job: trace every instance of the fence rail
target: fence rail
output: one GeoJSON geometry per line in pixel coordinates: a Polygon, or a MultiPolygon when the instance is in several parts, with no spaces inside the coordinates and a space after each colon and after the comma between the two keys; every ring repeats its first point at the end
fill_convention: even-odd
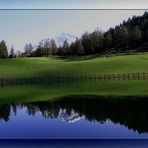
{"type": "Polygon", "coordinates": [[[133,80],[143,80],[148,79],[148,73],[142,72],[144,73],[129,73],[111,74],[103,74],[89,75],[71,76],[66,76],[44,77],[35,77],[25,78],[7,79],[2,78],[1,77],[0,82],[1,87],[6,86],[12,85],[16,85],[37,84],[43,84],[58,83],[79,82],[96,81],[116,81],[133,80]]]}

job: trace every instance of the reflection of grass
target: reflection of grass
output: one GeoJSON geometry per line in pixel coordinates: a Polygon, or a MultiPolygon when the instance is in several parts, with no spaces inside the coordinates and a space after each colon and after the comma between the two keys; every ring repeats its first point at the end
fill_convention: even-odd
{"type": "Polygon", "coordinates": [[[68,59],[47,58],[32,58],[12,59],[0,59],[1,60],[0,65],[0,77],[8,78],[13,77],[14,79],[14,77],[18,78],[19,77],[42,76],[46,75],[50,76],[54,76],[77,75],[85,75],[103,73],[117,73],[144,72],[148,72],[148,54],[141,54],[137,55],[132,55],[108,57],[96,58],[88,57],[68,59]]]}
{"type": "Polygon", "coordinates": [[[135,81],[110,81],[102,82],[104,81],[98,82],[89,82],[69,83],[47,85],[37,86],[39,85],[33,86],[16,86],[0,88],[0,101],[1,103],[20,102],[32,101],[43,100],[52,99],[69,95],[80,95],[78,94],[105,96],[144,96],[148,95],[148,88],[147,83],[148,85],[148,80],[139,81],[133,80],[135,81]]]}

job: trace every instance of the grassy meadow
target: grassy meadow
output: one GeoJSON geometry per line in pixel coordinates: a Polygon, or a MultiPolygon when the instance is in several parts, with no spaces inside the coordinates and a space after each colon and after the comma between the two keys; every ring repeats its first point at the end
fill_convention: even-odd
{"type": "MultiPolygon", "coordinates": [[[[67,59],[51,58],[29,58],[7,59],[0,59],[0,78],[21,78],[43,76],[57,76],[82,75],[112,73],[121,73],[144,72],[148,72],[148,53],[143,54],[133,55],[128,55],[108,57],[97,58],[87,57],[83,57],[67,59]]],[[[54,99],[60,97],[71,95],[87,95],[110,96],[148,96],[148,80],[128,80],[122,81],[99,81],[81,82],[65,83],[42,85],[7,86],[0,89],[0,99],[1,103],[14,102],[23,102],[41,100],[54,99]]]]}
{"type": "Polygon", "coordinates": [[[58,76],[81,75],[98,74],[102,74],[107,73],[105,74],[116,73],[122,73],[143,72],[148,72],[148,53],[143,53],[145,54],[131,55],[127,55],[119,56],[96,58],[87,57],[73,58],[69,59],[51,58],[26,58],[6,59],[0,59],[0,77],[3,78],[20,78],[27,77],[48,76],[58,76]]]}

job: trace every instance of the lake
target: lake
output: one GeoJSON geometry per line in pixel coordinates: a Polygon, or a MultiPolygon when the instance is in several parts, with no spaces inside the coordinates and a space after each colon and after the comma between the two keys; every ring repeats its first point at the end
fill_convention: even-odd
{"type": "Polygon", "coordinates": [[[60,98],[55,100],[37,101],[29,101],[25,103],[0,104],[0,139],[114,139],[127,138],[125,139],[148,138],[148,107],[148,102],[146,98],[131,98],[118,98],[100,97],[92,95],[78,95],[76,96],[68,96],[60,98]]]}

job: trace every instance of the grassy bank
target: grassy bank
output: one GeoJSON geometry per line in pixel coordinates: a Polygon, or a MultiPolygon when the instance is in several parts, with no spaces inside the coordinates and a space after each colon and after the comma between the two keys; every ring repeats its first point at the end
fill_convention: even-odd
{"type": "Polygon", "coordinates": [[[144,72],[148,72],[148,55],[146,52],[145,54],[133,55],[116,56],[112,57],[92,58],[76,58],[68,59],[48,58],[29,58],[9,59],[0,59],[0,77],[7,78],[31,77],[38,76],[56,76],[83,75],[109,73],[121,73],[144,72]]]}

